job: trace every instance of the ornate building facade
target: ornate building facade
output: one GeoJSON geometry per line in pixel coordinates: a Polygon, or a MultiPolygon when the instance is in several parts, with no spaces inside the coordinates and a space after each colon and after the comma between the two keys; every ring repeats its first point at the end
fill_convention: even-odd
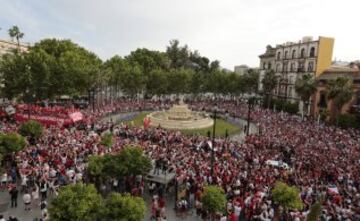
{"type": "Polygon", "coordinates": [[[275,47],[268,45],[265,53],[260,55],[260,80],[259,89],[261,92],[262,88],[261,82],[267,71],[273,70],[278,78],[278,84],[272,93],[275,97],[293,102],[299,101],[301,111],[303,105],[295,91],[295,80],[305,74],[310,74],[317,77],[326,69],[331,65],[334,42],[334,38],[320,37],[314,41],[312,37],[304,37],[299,42],[288,42],[278,45],[275,47]]]}

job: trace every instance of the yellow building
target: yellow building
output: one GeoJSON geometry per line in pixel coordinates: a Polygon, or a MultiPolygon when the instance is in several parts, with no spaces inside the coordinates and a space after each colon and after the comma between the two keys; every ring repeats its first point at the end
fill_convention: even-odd
{"type": "Polygon", "coordinates": [[[344,105],[340,111],[341,114],[347,113],[351,112],[355,114],[360,114],[360,71],[358,65],[342,66],[332,65],[321,73],[321,74],[317,79],[317,90],[313,97],[314,101],[313,103],[312,112],[313,116],[319,116],[320,112],[321,112],[326,110],[329,114],[329,116],[334,116],[335,112],[334,107],[331,100],[328,100],[327,95],[327,85],[329,81],[335,79],[339,77],[343,77],[348,79],[352,82],[353,92],[353,96],[349,102],[344,105]]]}
{"type": "Polygon", "coordinates": [[[310,37],[303,37],[299,42],[288,42],[276,45],[276,47],[267,46],[265,53],[259,56],[260,60],[260,82],[259,89],[261,92],[262,88],[261,81],[268,70],[273,70],[278,78],[278,84],[273,93],[273,97],[293,102],[299,102],[299,110],[303,110],[303,103],[300,99],[295,90],[295,83],[297,79],[302,77],[302,75],[309,74],[315,77],[320,76],[327,68],[331,66],[334,43],[334,38],[324,37],[320,36],[317,40],[310,37]]]}

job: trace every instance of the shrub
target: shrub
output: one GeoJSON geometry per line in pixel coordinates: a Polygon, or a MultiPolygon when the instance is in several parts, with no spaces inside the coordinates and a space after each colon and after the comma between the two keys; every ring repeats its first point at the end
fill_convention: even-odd
{"type": "Polygon", "coordinates": [[[16,152],[23,149],[26,145],[26,143],[25,138],[17,133],[13,132],[13,133],[4,134],[0,134],[0,153],[5,154],[16,152]]]}
{"type": "Polygon", "coordinates": [[[109,132],[105,133],[101,136],[101,144],[108,148],[112,147],[112,146],[114,142],[112,133],[107,133],[109,132]]]}
{"type": "Polygon", "coordinates": [[[34,139],[39,139],[41,136],[43,132],[43,126],[38,122],[33,120],[29,120],[21,125],[19,130],[20,134],[24,136],[33,138],[34,139]]]}
{"type": "Polygon", "coordinates": [[[343,114],[338,116],[338,126],[342,128],[359,128],[359,122],[355,115],[347,114],[343,114]]]}

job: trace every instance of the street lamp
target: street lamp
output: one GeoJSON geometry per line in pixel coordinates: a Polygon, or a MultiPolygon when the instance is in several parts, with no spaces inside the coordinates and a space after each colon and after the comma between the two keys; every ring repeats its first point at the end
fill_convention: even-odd
{"type": "Polygon", "coordinates": [[[217,107],[216,104],[213,110],[214,123],[213,126],[212,143],[211,154],[211,172],[210,170],[211,177],[213,177],[214,169],[215,153],[215,137],[216,121],[217,113],[218,109],[217,111],[217,107]]]}

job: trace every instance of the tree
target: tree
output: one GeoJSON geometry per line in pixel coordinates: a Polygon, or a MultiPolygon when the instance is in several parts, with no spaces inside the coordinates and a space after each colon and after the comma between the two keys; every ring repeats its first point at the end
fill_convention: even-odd
{"type": "Polygon", "coordinates": [[[20,95],[25,95],[26,88],[28,88],[29,81],[30,75],[30,71],[26,65],[26,61],[23,53],[8,53],[3,55],[0,61],[0,73],[2,73],[2,83],[5,85],[2,89],[2,94],[6,97],[11,99],[20,95]]]}
{"type": "Polygon", "coordinates": [[[14,132],[10,132],[12,133],[4,134],[0,134],[0,171],[2,170],[2,166],[9,165],[8,163],[12,163],[14,159],[12,154],[23,149],[26,145],[26,141],[25,138],[18,134],[14,132]]]}
{"type": "Polygon", "coordinates": [[[168,74],[169,73],[162,69],[155,69],[151,71],[148,76],[146,86],[146,92],[151,96],[155,95],[159,96],[161,95],[168,94],[169,84],[168,78],[169,78],[168,74]]]}
{"type": "Polygon", "coordinates": [[[96,186],[98,187],[102,180],[111,178],[116,177],[124,177],[138,175],[145,175],[150,171],[151,167],[151,162],[149,158],[144,155],[142,149],[139,147],[132,147],[128,146],[123,149],[120,153],[113,155],[108,154],[104,156],[93,156],[89,157],[88,170],[89,174],[95,179],[96,186]]]}
{"type": "Polygon", "coordinates": [[[322,206],[320,202],[317,202],[311,206],[310,211],[307,216],[307,221],[317,221],[319,216],[321,215],[322,206]]]}
{"type": "Polygon", "coordinates": [[[65,186],[60,188],[59,195],[53,199],[49,208],[49,213],[52,221],[89,221],[98,220],[100,212],[102,208],[102,199],[93,185],[86,185],[81,183],[79,184],[65,186]]]}
{"type": "Polygon", "coordinates": [[[103,220],[124,221],[140,221],[144,220],[145,213],[146,211],[146,207],[145,203],[143,199],[139,197],[135,197],[128,195],[122,195],[118,193],[111,193],[105,200],[104,204],[104,208],[102,212],[102,216],[101,216],[103,220]]]}
{"type": "Polygon", "coordinates": [[[143,154],[143,150],[139,147],[133,147],[127,146],[117,155],[115,155],[117,160],[115,161],[121,164],[122,164],[125,169],[123,176],[140,175],[144,175],[148,173],[150,171],[151,167],[151,162],[149,158],[143,154]]]}
{"type": "Polygon", "coordinates": [[[5,155],[8,154],[22,150],[26,145],[26,141],[25,138],[17,133],[13,132],[6,134],[0,134],[0,153],[5,155]]]}
{"type": "Polygon", "coordinates": [[[36,140],[40,138],[42,136],[43,132],[43,126],[38,122],[33,120],[29,120],[29,121],[22,123],[19,129],[20,134],[26,137],[29,137],[36,140]]]}
{"type": "Polygon", "coordinates": [[[295,83],[295,89],[297,93],[298,94],[299,94],[301,99],[303,103],[303,108],[302,112],[305,113],[307,112],[308,104],[308,102],[310,98],[316,91],[316,82],[313,77],[309,74],[304,74],[306,75],[302,75],[301,78],[298,78],[295,83]]]}
{"type": "Polygon", "coordinates": [[[104,133],[101,137],[101,144],[108,148],[112,147],[114,142],[114,139],[113,134],[108,132],[109,133],[104,133]]]}
{"type": "Polygon", "coordinates": [[[245,88],[245,92],[249,93],[249,94],[253,93],[257,93],[258,89],[259,77],[259,72],[258,72],[253,69],[249,69],[248,72],[241,76],[241,80],[244,81],[245,88]]]}
{"type": "Polygon", "coordinates": [[[18,46],[18,50],[20,51],[20,39],[24,37],[24,33],[21,32],[18,26],[14,25],[16,26],[14,26],[8,30],[9,35],[12,39],[13,40],[15,38],[17,42],[18,46]]]}
{"type": "Polygon", "coordinates": [[[179,41],[177,40],[171,40],[169,46],[167,46],[166,53],[168,57],[170,60],[170,67],[173,68],[177,69],[180,68],[185,68],[189,66],[189,55],[190,53],[187,45],[181,47],[180,45],[179,47],[179,41]]]}
{"type": "MultiPolygon", "coordinates": [[[[327,85],[327,96],[329,100],[332,100],[332,103],[335,110],[336,125],[338,125],[338,116],[341,112],[342,107],[352,99],[353,92],[352,87],[352,82],[347,78],[342,77],[338,77],[338,78],[329,81],[327,85]]],[[[334,120],[333,118],[332,121],[334,120]]]]}
{"type": "Polygon", "coordinates": [[[11,99],[21,96],[29,95],[34,99],[50,99],[62,95],[82,95],[87,93],[89,88],[97,83],[101,60],[94,54],[68,40],[44,39],[29,49],[28,53],[22,53],[6,55],[2,61],[0,69],[3,74],[4,82],[5,86],[4,90],[7,97],[11,99]]]}
{"type": "Polygon", "coordinates": [[[130,97],[134,97],[139,93],[143,91],[145,84],[145,80],[144,76],[141,72],[141,69],[138,64],[133,66],[128,66],[128,69],[122,73],[121,78],[121,87],[124,93],[130,96],[130,97]]]}
{"type": "Polygon", "coordinates": [[[226,198],[223,190],[219,187],[210,185],[210,186],[205,187],[204,192],[201,199],[203,204],[204,209],[206,209],[212,216],[212,220],[214,219],[214,215],[219,212],[225,212],[226,208],[226,198]]]}
{"type": "Polygon", "coordinates": [[[262,80],[263,87],[263,91],[266,97],[266,101],[268,108],[270,104],[271,94],[272,92],[275,88],[278,82],[277,78],[274,71],[272,70],[271,70],[267,72],[266,73],[263,79],[262,80]]]}
{"type": "Polygon", "coordinates": [[[172,69],[168,75],[167,74],[168,80],[167,78],[168,86],[168,91],[170,94],[174,94],[178,95],[179,94],[188,93],[190,88],[190,82],[193,71],[189,69],[186,69],[183,68],[179,69],[172,69]]]}
{"type": "MultiPolygon", "coordinates": [[[[300,192],[298,188],[289,186],[285,183],[281,182],[276,182],[275,186],[272,190],[272,197],[273,201],[284,208],[284,210],[291,209],[299,209],[299,210],[303,208],[303,204],[300,198],[300,192]]],[[[279,216],[279,213],[277,209],[277,216],[279,216]]]]}

